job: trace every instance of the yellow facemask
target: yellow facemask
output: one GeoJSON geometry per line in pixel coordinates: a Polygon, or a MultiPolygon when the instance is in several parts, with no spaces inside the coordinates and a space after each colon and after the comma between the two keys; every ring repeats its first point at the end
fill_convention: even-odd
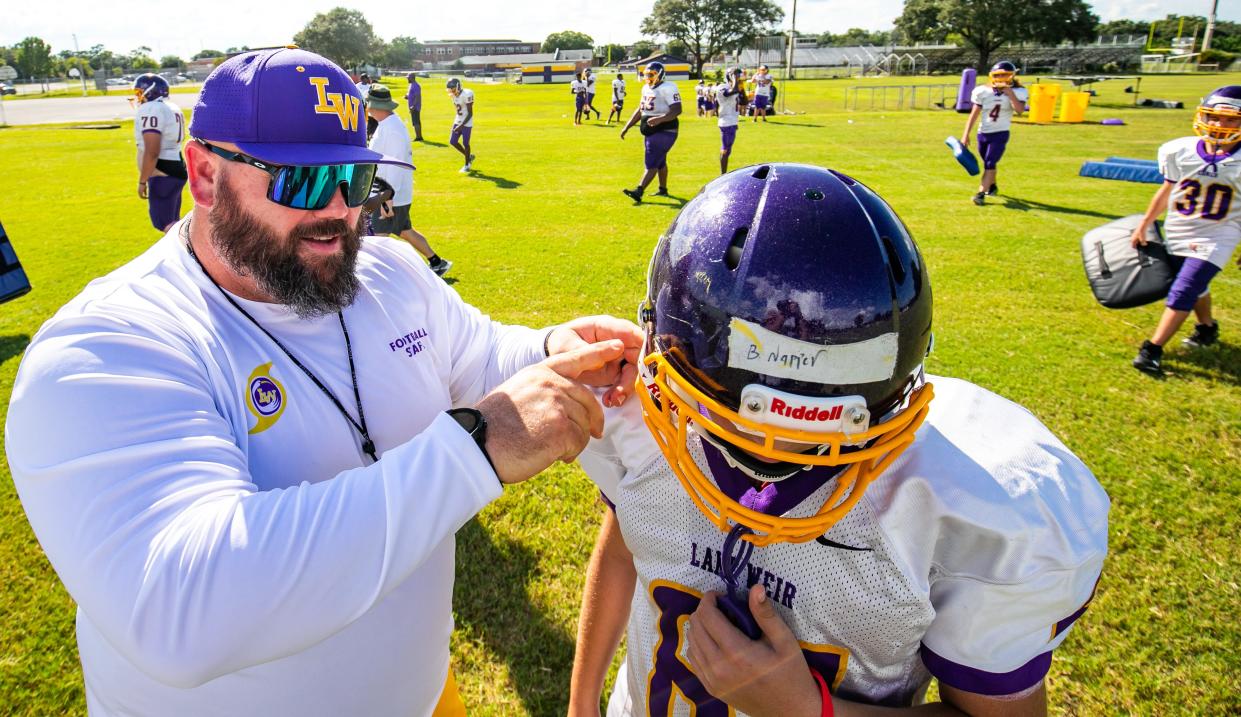
{"type": "Polygon", "coordinates": [[[755,531],[741,538],[761,547],[775,542],[804,543],[823,535],[849,512],[869,485],[913,442],[915,433],[926,417],[933,394],[932,385],[924,383],[910,392],[905,408],[884,423],[849,434],[841,432],[814,432],[774,426],[754,421],[725,406],[695,387],[660,353],[650,353],[642,358],[642,374],[637,385],[646,423],[677,478],[702,513],[724,533],[737,523],[755,531]],[[727,496],[697,464],[689,451],[690,436],[697,432],[690,424],[721,441],[734,445],[751,454],[774,461],[809,466],[848,466],[834,478],[836,486],[815,515],[802,518],[787,518],[766,514],[746,507],[727,496]],[[827,448],[822,452],[800,453],[778,446],[789,442],[827,448]],[[720,425],[727,422],[755,437],[751,440],[720,425]],[[698,410],[705,406],[707,416],[698,410]]]}
{"type": "Polygon", "coordinates": [[[993,87],[998,88],[1004,88],[1011,87],[1016,73],[1010,71],[998,70],[989,72],[989,78],[993,87]]]}
{"type": "Polygon", "coordinates": [[[1233,119],[1241,117],[1241,111],[1231,106],[1222,105],[1214,107],[1200,106],[1196,110],[1193,128],[1196,135],[1218,145],[1226,145],[1241,141],[1241,127],[1227,127],[1208,123],[1213,119],[1217,120],[1226,118],[1233,119]]]}

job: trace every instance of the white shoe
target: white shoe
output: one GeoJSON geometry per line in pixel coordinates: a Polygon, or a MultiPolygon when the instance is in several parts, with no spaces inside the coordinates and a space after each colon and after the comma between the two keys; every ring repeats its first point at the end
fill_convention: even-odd
{"type": "Polygon", "coordinates": [[[470,170],[470,165],[467,164],[462,167],[459,171],[459,173],[468,173],[470,170]]]}

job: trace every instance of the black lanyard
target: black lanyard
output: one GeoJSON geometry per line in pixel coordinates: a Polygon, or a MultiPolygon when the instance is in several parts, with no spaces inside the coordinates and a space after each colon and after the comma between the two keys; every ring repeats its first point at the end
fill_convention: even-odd
{"type": "Polygon", "coordinates": [[[344,336],[347,352],[356,407],[359,415],[358,421],[354,419],[330,390],[296,357],[278,340],[229,295],[207,271],[193,249],[188,237],[188,220],[184,231],[187,249],[207,277],[231,305],[269,338],[332,402],[341,414],[358,432],[362,439],[362,451],[374,461],[378,461],[375,445],[368,433],[365,416],[361,402],[354,360],[352,354],[350,339],[341,311],[336,312],[344,336]]]}

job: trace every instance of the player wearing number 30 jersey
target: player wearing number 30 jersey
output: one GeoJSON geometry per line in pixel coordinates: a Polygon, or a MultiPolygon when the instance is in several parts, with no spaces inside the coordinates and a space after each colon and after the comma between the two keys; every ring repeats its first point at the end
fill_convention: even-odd
{"type": "Polygon", "coordinates": [[[1233,85],[1216,89],[1202,101],[1195,114],[1194,135],[1170,141],[1158,149],[1159,166],[1165,182],[1155,194],[1143,220],[1133,235],[1133,245],[1144,244],[1147,228],[1163,211],[1168,211],[1164,226],[1168,252],[1182,261],[1166,301],[1166,308],[1151,338],[1143,344],[1133,362],[1134,367],[1151,374],[1162,374],[1162,350],[1193,310],[1197,320],[1194,332],[1182,342],[1193,349],[1217,344],[1220,326],[1213,318],[1209,283],[1228,261],[1241,239],[1241,196],[1241,157],[1236,156],[1241,148],[1241,86],[1233,85]]]}
{"type": "Polygon", "coordinates": [[[1044,683],[1053,655],[1093,596],[1106,552],[1108,498],[1087,468],[1027,410],[964,380],[925,376],[921,366],[931,344],[931,290],[925,264],[904,225],[882,198],[846,175],[808,165],[776,165],[742,168],[713,181],[682,210],[655,250],[639,321],[648,333],[640,368],[647,391],[606,417],[605,434],[578,459],[611,505],[588,571],[574,667],[570,714],[597,714],[602,681],[627,623],[627,658],[609,702],[608,715],[761,715],[826,714],[851,702],[904,708],[920,702],[932,677],[939,678],[941,699],[969,715],[1044,714],[1044,683]]]}

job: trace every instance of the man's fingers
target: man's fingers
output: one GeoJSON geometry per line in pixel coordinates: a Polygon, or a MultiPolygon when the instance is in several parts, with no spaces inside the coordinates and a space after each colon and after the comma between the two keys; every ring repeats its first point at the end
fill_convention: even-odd
{"type": "Polygon", "coordinates": [[[618,380],[605,393],[603,399],[605,407],[619,407],[634,395],[637,372],[636,365],[627,361],[622,364],[618,380]]]}
{"type": "Polygon", "coordinates": [[[566,352],[554,355],[544,360],[545,365],[561,376],[571,379],[576,379],[584,372],[594,370],[602,367],[611,361],[619,360],[624,354],[624,343],[614,339],[580,347],[566,352]]]}
{"type": "Polygon", "coordinates": [[[766,595],[764,587],[759,583],[751,587],[748,597],[749,605],[752,613],[762,632],[763,636],[772,646],[778,649],[790,642],[797,642],[787,625],[776,611],[772,602],[766,595]]]}

